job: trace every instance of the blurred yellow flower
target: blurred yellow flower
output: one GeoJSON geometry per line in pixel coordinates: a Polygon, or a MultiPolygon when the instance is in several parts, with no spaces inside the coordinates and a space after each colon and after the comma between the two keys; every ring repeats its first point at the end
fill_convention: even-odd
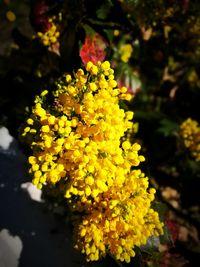
{"type": "Polygon", "coordinates": [[[8,21],[13,22],[16,20],[16,16],[15,13],[9,10],[9,11],[6,12],[6,17],[8,21]]]}
{"type": "Polygon", "coordinates": [[[180,136],[182,137],[185,147],[189,150],[191,154],[195,159],[196,161],[200,161],[200,127],[197,121],[193,120],[190,118],[188,118],[181,124],[180,129],[180,136]]]}
{"type": "Polygon", "coordinates": [[[133,50],[133,46],[132,48],[131,44],[122,44],[121,46],[120,44],[119,52],[121,56],[121,60],[126,63],[127,63],[132,54],[133,50]]]}

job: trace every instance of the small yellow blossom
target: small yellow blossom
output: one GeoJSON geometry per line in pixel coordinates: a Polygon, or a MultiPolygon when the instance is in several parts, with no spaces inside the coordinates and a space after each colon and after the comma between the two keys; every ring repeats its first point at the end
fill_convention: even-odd
{"type": "Polygon", "coordinates": [[[56,18],[54,16],[53,18],[49,18],[49,22],[51,25],[50,29],[49,29],[45,32],[37,32],[37,37],[44,46],[50,46],[54,44],[59,40],[60,34],[60,33],[56,24],[55,21],[56,18]]]}
{"type": "Polygon", "coordinates": [[[119,36],[120,35],[120,31],[118,30],[114,30],[113,34],[115,35],[113,36],[119,36]]]}
{"type": "Polygon", "coordinates": [[[119,49],[119,52],[121,56],[121,60],[126,63],[127,63],[132,54],[133,50],[133,48],[131,44],[122,44],[119,49]]]}

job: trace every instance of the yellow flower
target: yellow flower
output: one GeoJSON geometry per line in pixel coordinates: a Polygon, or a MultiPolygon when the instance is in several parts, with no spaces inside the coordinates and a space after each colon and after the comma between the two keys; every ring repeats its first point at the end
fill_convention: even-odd
{"type": "Polygon", "coordinates": [[[132,54],[133,50],[132,46],[130,45],[132,44],[122,44],[119,49],[119,52],[121,56],[121,60],[126,63],[127,63],[132,54]]]}
{"type": "Polygon", "coordinates": [[[60,33],[57,26],[55,22],[56,18],[57,17],[52,17],[54,18],[49,18],[49,20],[48,20],[51,25],[51,26],[47,31],[43,33],[44,32],[37,32],[37,37],[44,46],[51,46],[51,45],[56,43],[58,40],[60,36],[60,33]]]}
{"type": "Polygon", "coordinates": [[[49,126],[47,125],[45,125],[41,127],[41,131],[44,133],[48,133],[50,130],[49,126]]]}
{"type": "Polygon", "coordinates": [[[123,110],[120,106],[120,100],[126,98],[127,88],[118,88],[109,61],[99,62],[95,65],[91,62],[87,63],[86,70],[79,69],[73,76],[66,74],[57,83],[57,89],[53,94],[55,104],[51,107],[42,93],[36,97],[35,104],[22,132],[23,139],[28,141],[33,153],[29,158],[30,167],[29,172],[33,179],[33,184],[42,189],[44,184],[48,189],[53,184],[63,198],[65,197],[72,211],[79,215],[75,224],[75,247],[85,254],[87,261],[96,261],[106,256],[106,249],[118,260],[129,262],[135,254],[134,248],[147,242],[149,236],[162,234],[162,224],[156,211],[151,208],[151,204],[155,196],[155,189],[148,189],[148,179],[138,166],[145,158],[139,154],[140,145],[136,143],[131,143],[127,136],[130,131],[134,129],[133,112],[123,110]],[[30,125],[35,125],[36,135],[31,134],[30,125]]]}
{"type": "Polygon", "coordinates": [[[197,121],[193,120],[190,118],[188,118],[181,124],[180,129],[180,135],[186,148],[190,151],[191,155],[195,158],[196,161],[200,161],[200,127],[197,121]]]}

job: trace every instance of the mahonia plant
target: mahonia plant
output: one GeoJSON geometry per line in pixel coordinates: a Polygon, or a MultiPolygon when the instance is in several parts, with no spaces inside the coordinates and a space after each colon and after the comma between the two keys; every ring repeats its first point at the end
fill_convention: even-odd
{"type": "Polygon", "coordinates": [[[184,121],[183,121],[180,127],[180,135],[186,148],[189,150],[192,156],[196,161],[200,161],[200,128],[199,123],[195,120],[190,119],[192,118],[188,118],[184,121]]]}
{"type": "Polygon", "coordinates": [[[153,235],[158,236],[163,233],[163,224],[159,218],[159,214],[151,207],[156,193],[155,188],[149,188],[148,179],[138,166],[145,160],[143,156],[138,154],[141,147],[138,143],[131,143],[127,134],[134,129],[133,116],[133,111],[126,111],[120,107],[120,100],[130,100],[132,96],[128,94],[126,86],[119,89],[114,77],[114,72],[108,61],[102,62],[98,61],[96,65],[89,61],[86,65],[86,70],[78,69],[73,76],[66,74],[57,82],[57,90],[53,92],[53,102],[48,99],[49,92],[45,89],[35,100],[31,115],[27,120],[21,134],[23,139],[30,147],[33,153],[28,159],[30,166],[29,172],[33,178],[33,184],[40,188],[53,185],[58,186],[62,183],[62,192],[76,218],[74,226],[75,247],[86,255],[87,261],[96,261],[106,256],[107,251],[117,260],[129,262],[135,254],[134,248],[146,243],[149,237],[153,235]]]}
{"type": "Polygon", "coordinates": [[[47,29],[43,32],[41,31],[37,32],[37,37],[44,46],[49,46],[58,42],[60,36],[60,32],[58,27],[56,23],[55,24],[56,18],[56,16],[52,16],[54,17],[48,18],[48,25],[49,25],[47,29]]]}

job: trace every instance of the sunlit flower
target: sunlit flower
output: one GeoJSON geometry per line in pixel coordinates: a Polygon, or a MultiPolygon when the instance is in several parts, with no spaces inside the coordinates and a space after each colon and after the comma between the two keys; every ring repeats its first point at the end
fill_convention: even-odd
{"type": "Polygon", "coordinates": [[[57,89],[53,94],[54,100],[53,105],[49,105],[48,100],[49,91],[45,90],[36,98],[32,113],[26,122],[21,135],[34,152],[28,159],[30,166],[29,172],[33,179],[33,183],[39,188],[47,187],[53,185],[58,187],[62,185],[61,192],[66,199],[71,209],[77,215],[74,224],[75,247],[85,254],[87,261],[93,261],[101,259],[109,251],[117,260],[129,262],[135,254],[134,248],[146,243],[150,236],[162,234],[163,223],[160,222],[158,213],[152,209],[151,204],[155,197],[155,189],[149,187],[148,179],[138,166],[146,159],[139,153],[141,146],[137,143],[130,143],[127,133],[134,130],[133,112],[123,110],[120,106],[120,101],[132,99],[125,87],[119,88],[114,78],[114,71],[107,61],[94,64],[90,60],[86,65],[86,70],[78,69],[73,77],[67,74],[57,82],[57,89]]]}

